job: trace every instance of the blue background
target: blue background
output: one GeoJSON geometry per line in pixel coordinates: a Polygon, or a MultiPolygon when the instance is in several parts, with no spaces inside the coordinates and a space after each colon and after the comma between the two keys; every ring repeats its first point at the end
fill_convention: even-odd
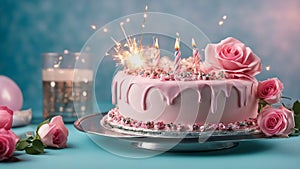
{"type": "MultiPolygon", "coordinates": [[[[24,96],[24,109],[29,108],[33,108],[33,115],[34,119],[39,119],[42,115],[42,74],[41,76],[42,62],[41,53],[48,52],[62,52],[66,49],[72,52],[80,51],[83,46],[88,39],[96,30],[91,29],[91,25],[95,25],[99,28],[115,19],[127,15],[144,11],[146,1],[134,0],[121,1],[115,0],[106,1],[96,0],[32,0],[28,1],[8,0],[0,0],[0,74],[5,75],[13,79],[20,87],[24,96]]],[[[271,77],[278,76],[285,86],[284,95],[299,99],[300,97],[300,78],[299,74],[300,70],[300,58],[299,54],[300,36],[300,1],[296,0],[271,0],[263,1],[257,0],[247,1],[235,0],[223,1],[219,0],[209,1],[194,1],[190,0],[182,1],[154,0],[148,2],[149,11],[154,12],[160,12],[173,14],[188,20],[204,31],[211,41],[216,43],[228,36],[232,36],[240,40],[249,46],[263,60],[263,67],[270,66],[270,71],[263,70],[257,78],[261,80],[271,77]],[[227,18],[222,26],[217,25],[225,14],[227,18]]],[[[103,96],[104,101],[111,100],[103,96]]]]}

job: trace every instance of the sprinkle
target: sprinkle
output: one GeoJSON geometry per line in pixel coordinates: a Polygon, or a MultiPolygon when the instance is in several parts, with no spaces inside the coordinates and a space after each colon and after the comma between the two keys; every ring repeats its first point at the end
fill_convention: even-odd
{"type": "Polygon", "coordinates": [[[199,125],[198,124],[194,124],[192,128],[194,132],[195,131],[199,130],[199,125]]]}

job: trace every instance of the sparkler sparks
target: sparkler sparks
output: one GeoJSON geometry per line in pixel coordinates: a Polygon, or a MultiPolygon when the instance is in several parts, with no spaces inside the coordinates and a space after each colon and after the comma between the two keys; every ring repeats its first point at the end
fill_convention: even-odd
{"type": "Polygon", "coordinates": [[[223,15],[221,20],[218,21],[218,25],[221,26],[222,26],[227,18],[227,15],[223,15]]]}
{"type": "Polygon", "coordinates": [[[96,30],[97,28],[97,26],[95,25],[90,25],[90,27],[92,30],[96,30]]]}
{"type": "Polygon", "coordinates": [[[145,28],[146,18],[147,20],[148,14],[148,3],[145,7],[143,18],[142,29],[142,36],[140,36],[140,47],[142,47],[142,40],[145,28]]]}
{"type": "MultiPolygon", "coordinates": [[[[154,49],[158,50],[153,46],[154,47],[147,47],[147,48],[142,45],[142,39],[144,31],[145,25],[146,20],[148,16],[148,7],[146,4],[145,10],[143,16],[143,22],[141,26],[142,28],[142,33],[139,40],[139,45],[137,45],[137,41],[135,37],[133,38],[132,38],[126,34],[125,27],[124,29],[125,23],[124,22],[120,22],[120,27],[126,41],[124,45],[122,47],[122,44],[111,37],[112,41],[115,43],[115,47],[113,49],[117,53],[113,55],[114,59],[115,60],[120,61],[116,64],[119,65],[123,65],[125,70],[127,68],[134,70],[142,67],[143,66],[147,66],[147,59],[149,58],[143,55],[147,55],[149,49],[150,50],[154,49]]],[[[130,18],[126,18],[126,23],[130,23],[130,18]]]]}

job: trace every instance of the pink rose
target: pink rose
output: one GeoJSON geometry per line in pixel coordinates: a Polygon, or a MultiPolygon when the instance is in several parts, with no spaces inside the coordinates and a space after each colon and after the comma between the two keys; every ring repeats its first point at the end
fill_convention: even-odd
{"type": "Polygon", "coordinates": [[[19,139],[11,130],[7,130],[3,128],[0,128],[0,161],[10,158],[13,154],[15,150],[16,146],[16,142],[17,143],[19,139]]]}
{"type": "Polygon", "coordinates": [[[11,129],[12,128],[13,116],[13,111],[8,108],[9,107],[4,106],[0,106],[0,129],[3,128],[7,130],[11,129]]]}
{"type": "Polygon", "coordinates": [[[263,133],[267,135],[268,136],[275,136],[273,135],[281,136],[285,136],[287,137],[292,131],[295,126],[294,117],[294,113],[283,106],[281,106],[278,108],[274,108],[270,106],[265,106],[259,114],[257,119],[258,125],[263,133]]]}
{"type": "Polygon", "coordinates": [[[66,147],[66,145],[68,134],[68,130],[65,126],[61,116],[56,116],[52,118],[49,124],[43,124],[38,130],[38,134],[41,138],[42,141],[45,146],[49,147],[62,148],[66,147]]]}
{"type": "Polygon", "coordinates": [[[259,82],[257,90],[257,97],[264,100],[266,103],[271,104],[278,103],[280,100],[282,95],[283,85],[280,80],[276,78],[271,78],[273,79],[269,79],[262,82],[259,82]]]}
{"type": "Polygon", "coordinates": [[[261,71],[261,62],[260,58],[253,53],[250,48],[245,46],[243,43],[238,40],[231,37],[228,37],[220,42],[219,44],[208,44],[205,49],[205,61],[215,67],[215,68],[224,70],[230,77],[237,78],[241,77],[244,78],[250,78],[250,79],[261,71]]]}

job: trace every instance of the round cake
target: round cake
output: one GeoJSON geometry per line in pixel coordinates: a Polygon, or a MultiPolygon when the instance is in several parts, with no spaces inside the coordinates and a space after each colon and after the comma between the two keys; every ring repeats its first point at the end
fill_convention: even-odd
{"type": "Polygon", "coordinates": [[[128,50],[121,49],[119,43],[115,50],[117,51],[116,58],[125,68],[117,72],[114,77],[112,83],[112,103],[117,105],[103,118],[104,122],[112,127],[126,130],[151,132],[160,131],[187,131],[191,132],[195,131],[220,130],[237,130],[247,128],[257,128],[256,119],[258,112],[259,99],[257,95],[258,81],[253,77],[261,71],[261,60],[254,53],[239,40],[229,37],[217,44],[208,44],[205,49],[205,61],[201,61],[201,57],[193,39],[193,56],[185,58],[181,58],[181,53],[179,47],[179,39],[177,38],[175,44],[174,62],[168,56],[160,57],[160,53],[157,45],[145,48],[136,46],[135,39],[128,42],[128,50]]]}
{"type": "Polygon", "coordinates": [[[196,123],[202,125],[206,123],[217,123],[222,122],[226,124],[257,117],[257,110],[258,100],[256,96],[256,91],[257,83],[252,81],[235,79],[217,80],[174,81],[162,81],[158,79],[152,79],[144,77],[131,75],[126,74],[124,71],[120,71],[115,76],[112,83],[112,88],[113,104],[117,103],[119,112],[122,116],[145,122],[149,121],[158,122],[179,124],[192,125],[196,123]]]}

